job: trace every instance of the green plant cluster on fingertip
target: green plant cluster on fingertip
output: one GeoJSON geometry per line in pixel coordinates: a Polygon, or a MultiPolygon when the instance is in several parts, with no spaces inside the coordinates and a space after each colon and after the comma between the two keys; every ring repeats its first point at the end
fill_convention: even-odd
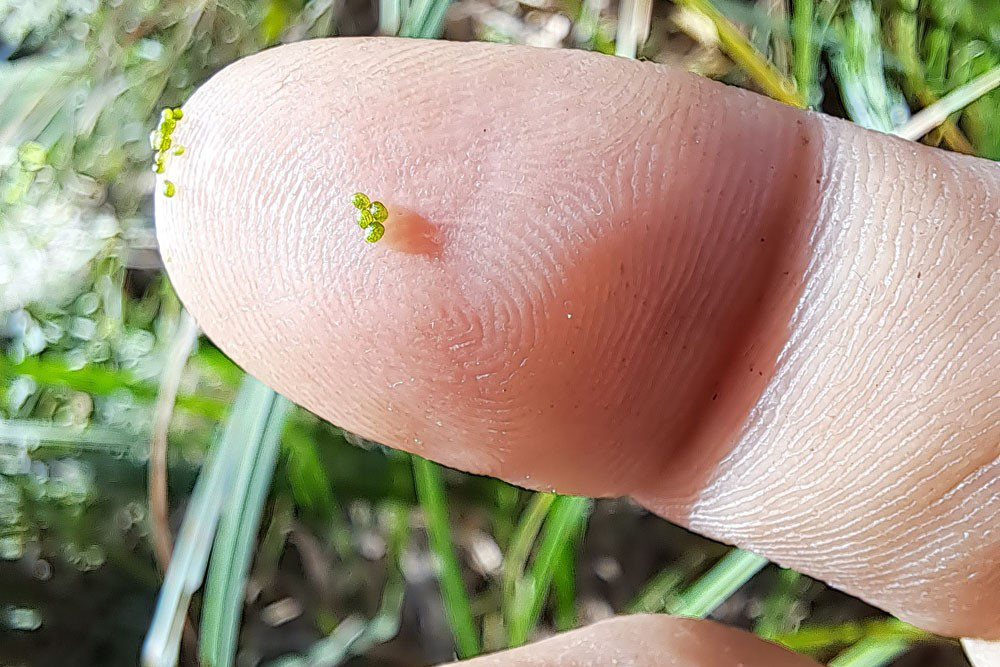
{"type": "MultiPolygon", "coordinates": [[[[150,144],[154,153],[153,172],[157,174],[163,174],[166,169],[167,161],[170,156],[182,156],[185,149],[181,146],[174,146],[172,135],[178,123],[183,117],[183,111],[179,108],[164,108],[161,113],[159,127],[150,134],[150,144]]],[[[176,191],[174,183],[169,180],[165,180],[163,194],[168,198],[173,197],[176,191]]]]}
{"type": "Polygon", "coordinates": [[[356,210],[356,221],[360,228],[369,231],[364,240],[369,243],[375,243],[382,238],[385,232],[384,224],[388,217],[388,212],[384,204],[379,201],[372,201],[366,194],[358,192],[351,196],[351,204],[356,210]]]}

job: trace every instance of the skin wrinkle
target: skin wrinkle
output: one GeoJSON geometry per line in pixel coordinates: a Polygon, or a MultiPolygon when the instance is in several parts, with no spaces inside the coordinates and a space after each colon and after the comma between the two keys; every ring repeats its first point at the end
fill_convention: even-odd
{"type": "MultiPolygon", "coordinates": [[[[961,221],[949,207],[961,200],[961,176],[942,154],[922,154],[924,192],[880,192],[889,210],[871,212],[886,217],[839,228],[831,224],[814,241],[817,258],[807,273],[807,286],[775,378],[752,415],[744,437],[722,464],[692,511],[690,525],[695,530],[762,551],[785,566],[801,568],[820,563],[827,581],[852,593],[884,588],[883,606],[911,622],[949,635],[963,631],[994,637],[1000,630],[1000,607],[986,592],[1000,582],[1000,545],[995,534],[975,529],[993,524],[1000,509],[1000,475],[995,474],[1000,460],[1000,428],[996,419],[977,419],[974,434],[963,426],[971,409],[996,404],[1000,355],[996,344],[995,319],[1000,311],[996,269],[969,261],[963,246],[970,243],[1000,253],[998,228],[968,221],[968,232],[942,236],[924,251],[938,257],[940,291],[927,300],[924,278],[914,279],[925,258],[914,258],[913,239],[925,222],[961,221]],[[793,543],[771,537],[793,529],[816,545],[840,544],[839,548],[805,554],[793,543]],[[866,385],[873,374],[910,391],[909,395],[875,397],[866,385]],[[820,349],[841,336],[853,338],[831,348],[851,350],[845,355],[792,355],[795,350],[820,349]],[[837,411],[811,421],[809,413],[815,405],[838,406],[837,411]],[[774,494],[777,474],[799,481],[774,494]],[[953,381],[958,363],[976,368],[953,381]],[[797,417],[772,418],[767,412],[778,409],[797,417]],[[757,456],[762,446],[778,452],[768,459],[757,456]],[[827,452],[819,462],[804,452],[827,452]],[[846,247],[863,249],[856,255],[837,251],[846,247]],[[915,198],[918,214],[905,214],[915,198]],[[940,302],[957,291],[965,298],[940,302]],[[865,256],[872,260],[864,274],[860,270],[865,256]],[[886,215],[894,206],[902,210],[899,216],[886,215]],[[767,498],[768,511],[754,512],[767,498]],[[976,441],[993,446],[968,447],[976,441]],[[995,381],[982,383],[983,372],[995,381]],[[835,390],[837,398],[822,397],[835,390]]],[[[828,191],[845,193],[826,202],[822,218],[837,221],[865,188],[871,172],[898,170],[911,151],[905,144],[846,141],[838,126],[827,122],[827,132],[838,135],[839,153],[832,153],[824,170],[828,191]],[[863,160],[855,156],[862,149],[870,152],[863,160]],[[868,172],[850,165],[873,165],[868,172]],[[839,189],[835,181],[853,184],[839,189]]],[[[996,202],[997,189],[986,188],[965,193],[996,202]]]]}
{"type": "MultiPolygon", "coordinates": [[[[636,498],[672,520],[686,524],[691,507],[732,445],[732,433],[738,431],[754,403],[740,402],[730,407],[728,419],[720,415],[718,398],[733,394],[740,395],[739,385],[747,375],[762,385],[769,380],[803,283],[800,278],[805,269],[807,258],[801,251],[817,217],[815,212],[817,191],[803,185],[817,181],[821,145],[814,125],[816,117],[804,116],[789,124],[778,137],[770,137],[771,142],[781,147],[774,152],[784,156],[789,177],[777,187],[770,203],[762,207],[770,222],[751,241],[761,240],[773,252],[764,263],[766,273],[757,293],[734,320],[743,323],[743,342],[732,345],[730,355],[721,359],[715,369],[704,375],[711,380],[701,392],[706,399],[691,426],[691,431],[680,438],[690,444],[667,461],[650,482],[633,493],[636,498]]],[[[721,214],[722,219],[744,219],[753,201],[766,188],[754,187],[748,199],[743,199],[739,217],[728,211],[721,214]]],[[[719,181],[719,192],[708,195],[703,201],[728,201],[732,208],[739,200],[725,196],[725,186],[719,181]]],[[[726,243],[717,237],[700,246],[698,256],[726,243]]],[[[697,304],[686,311],[701,314],[706,307],[697,304]]]]}
{"type": "Polygon", "coordinates": [[[156,201],[159,239],[172,282],[203,329],[246,369],[308,409],[366,438],[429,456],[445,464],[542,488],[593,495],[630,494],[663,515],[843,586],[934,631],[994,636],[999,602],[986,595],[997,578],[998,427],[998,180],[996,167],[884,138],[672,70],[577,52],[426,42],[335,39],[276,48],[225,70],[191,98],[176,134],[188,151],[168,168],[178,196],[156,201]],[[346,201],[358,189],[413,211],[435,228],[442,248],[434,257],[363,244],[346,201]],[[247,126],[242,110],[259,102],[283,122],[247,126]],[[625,87],[630,106],[609,107],[625,87]]]}
{"type": "MultiPolygon", "coordinates": [[[[722,457],[717,448],[693,446],[680,453],[680,458],[689,452],[695,452],[701,460],[694,464],[682,463],[678,467],[676,459],[678,453],[671,449],[666,449],[664,459],[670,454],[674,454],[674,458],[666,465],[662,465],[645,478],[659,483],[669,476],[671,483],[671,493],[680,495],[677,490],[686,487],[693,493],[700,485],[698,471],[706,471],[710,470],[712,456],[722,457]],[[671,475],[672,470],[680,470],[683,477],[671,475]]],[[[712,255],[704,255],[708,248],[733,242],[732,237],[723,241],[718,238],[710,238],[696,243],[692,261],[684,265],[686,275],[675,289],[669,284],[663,285],[662,280],[655,280],[660,285],[651,284],[647,291],[650,294],[676,294],[693,295],[700,300],[706,298],[706,291],[697,288],[697,283],[701,280],[694,277],[698,273],[694,270],[705,257],[712,258],[712,255]]],[[[669,443],[684,442],[692,439],[684,433],[698,422],[699,410],[689,397],[688,402],[678,408],[677,412],[684,415],[686,423],[678,422],[663,428],[662,435],[653,439],[669,443]]],[[[658,318],[650,317],[654,321],[660,321],[664,323],[654,326],[638,323],[641,321],[633,319],[629,322],[644,331],[659,331],[684,317],[683,313],[696,312],[704,313],[707,308],[699,305],[692,305],[685,307],[675,306],[673,310],[661,314],[658,318]]],[[[764,225],[770,220],[781,221],[784,217],[782,209],[784,205],[779,201],[778,205],[763,201],[753,201],[768,189],[753,189],[751,199],[744,201],[745,208],[767,212],[764,225]]],[[[657,166],[650,166],[645,173],[656,174],[655,185],[646,186],[638,185],[638,192],[672,189],[670,170],[657,166]]],[[[659,391],[636,380],[623,378],[622,385],[629,387],[633,394],[657,395],[659,391]]],[[[592,267],[595,274],[604,275],[614,271],[601,268],[605,261],[598,257],[588,257],[584,255],[580,261],[580,265],[592,267]]],[[[789,137],[786,133],[785,137],[770,137],[778,146],[774,153],[780,153],[784,144],[793,146],[801,141],[799,136],[789,137]]],[[[750,320],[748,311],[760,301],[751,297],[747,299],[748,303],[744,312],[731,316],[736,320],[750,320]]],[[[661,362],[655,366],[662,368],[664,376],[691,376],[690,372],[679,369],[664,368],[661,362]]],[[[733,206],[732,198],[710,194],[700,201],[721,201],[733,206]]],[[[695,220],[701,217],[729,219],[733,216],[728,212],[706,216],[697,212],[691,217],[695,220]]],[[[616,438],[607,444],[609,450],[624,452],[628,450],[620,446],[616,438]]],[[[693,239],[698,237],[692,233],[693,228],[682,222],[676,225],[693,239]]],[[[603,464],[609,467],[609,476],[613,478],[614,471],[622,469],[612,460],[603,464]]],[[[702,403],[709,392],[696,390],[689,393],[696,398],[700,394],[702,403]]],[[[590,326],[596,331],[604,331],[610,328],[599,322],[590,326]]],[[[613,364],[615,360],[609,363],[597,363],[592,366],[597,371],[613,364]]],[[[652,308],[646,305],[645,298],[638,312],[647,314],[652,308]]],[[[676,163],[683,163],[686,159],[683,154],[673,158],[676,163]]],[[[641,479],[636,479],[633,475],[633,482],[640,489],[644,483],[641,479]]],[[[709,232],[717,235],[720,231],[720,226],[713,226],[709,232]]],[[[621,406],[615,405],[614,409],[616,413],[623,407],[628,410],[628,402],[621,406]]],[[[756,165],[748,161],[742,167],[747,170],[756,165]]],[[[761,293],[767,292],[766,282],[759,289],[761,293]]],[[[616,346],[604,346],[605,350],[616,351],[616,346]]],[[[729,364],[725,361],[720,361],[720,374],[722,368],[729,364]]],[[[731,232],[740,228],[732,226],[724,229],[731,232]]],[[[777,232],[771,239],[780,238],[781,232],[777,232]]],[[[559,395],[558,391],[549,391],[549,395],[559,395]]],[[[608,245],[600,246],[602,251],[607,251],[608,245]]],[[[755,328],[752,324],[746,328],[752,332],[755,328]]],[[[767,364],[765,360],[758,364],[758,368],[767,364]]],[[[649,217],[648,213],[640,213],[640,217],[649,217]]],[[[661,255],[665,253],[653,251],[653,255],[661,255]]],[[[612,387],[608,393],[613,396],[615,393],[612,387]]],[[[602,352],[599,347],[596,353],[601,356],[602,352]]],[[[630,438],[626,435],[621,438],[626,441],[630,438]]],[[[738,283],[740,279],[735,279],[731,282],[738,283]]],[[[766,265],[769,260],[761,260],[766,265]]],[[[617,255],[611,250],[612,257],[617,255]]],[[[713,182],[706,177],[706,182],[713,182]]],[[[676,272],[667,275],[675,276],[676,272]]],[[[796,192],[789,187],[790,192],[796,192]]],[[[779,200],[783,195],[778,194],[779,200]]],[[[757,371],[762,375],[764,371],[757,371]]],[[[548,476],[543,474],[538,477],[548,476]]],[[[537,463],[533,467],[537,469],[537,463]]]]}

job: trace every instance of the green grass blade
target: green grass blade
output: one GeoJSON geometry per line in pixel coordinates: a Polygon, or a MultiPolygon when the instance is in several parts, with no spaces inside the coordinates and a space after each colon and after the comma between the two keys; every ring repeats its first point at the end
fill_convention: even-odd
{"type": "Polygon", "coordinates": [[[514,519],[522,494],[522,490],[497,480],[496,484],[494,509],[491,513],[491,521],[493,537],[500,549],[505,552],[509,549],[515,530],[514,519]]]}
{"type": "Polygon", "coordinates": [[[747,551],[735,549],[725,555],[715,566],[696,581],[678,598],[677,602],[668,608],[668,612],[675,615],[699,618],[705,618],[717,608],[768,563],[766,559],[747,551]]]}
{"type": "Polygon", "coordinates": [[[386,502],[384,509],[389,523],[386,559],[388,575],[379,609],[374,617],[366,622],[357,615],[351,615],[342,621],[331,634],[314,643],[306,655],[288,655],[268,663],[266,667],[335,667],[354,656],[363,654],[374,646],[392,640],[399,631],[404,593],[406,584],[400,561],[409,537],[408,508],[400,503],[386,502]]]}
{"type": "Polygon", "coordinates": [[[828,667],[884,667],[895,660],[909,649],[911,645],[909,641],[897,639],[865,639],[839,654],[828,663],[828,667]]]}
{"type": "Polygon", "coordinates": [[[866,128],[888,133],[909,116],[909,109],[900,92],[891,86],[885,75],[882,40],[878,18],[869,0],[854,0],[851,4],[850,16],[845,19],[837,19],[832,26],[829,35],[833,47],[830,52],[832,70],[841,92],[842,98],[851,120],[866,128]]]}
{"type": "Polygon", "coordinates": [[[818,100],[818,89],[816,57],[816,52],[813,39],[814,31],[814,0],[793,0],[792,32],[793,54],[793,75],[799,92],[807,106],[813,106],[818,100]]]}
{"type": "MultiPolygon", "coordinates": [[[[912,4],[908,4],[899,11],[894,13],[890,22],[890,31],[895,57],[901,66],[903,75],[902,82],[907,96],[914,102],[924,107],[928,107],[936,103],[938,98],[926,83],[924,65],[917,51],[917,45],[919,28],[916,13],[915,0],[912,0],[912,4]]],[[[968,154],[976,153],[974,148],[953,120],[945,118],[940,127],[942,141],[952,150],[968,154]]],[[[963,72],[965,79],[955,83],[955,87],[967,83],[969,72],[967,61],[961,65],[952,69],[963,72]]]]}
{"type": "Polygon", "coordinates": [[[450,0],[414,0],[409,7],[399,31],[399,36],[404,37],[430,39],[439,37],[443,26],[444,17],[450,4],[450,0]]]}
{"type": "Polygon", "coordinates": [[[426,19],[418,32],[418,36],[426,38],[439,38],[443,31],[445,18],[447,11],[451,4],[450,0],[435,0],[432,5],[426,19]]]}
{"type": "Polygon", "coordinates": [[[758,52],[744,35],[708,0],[678,0],[678,3],[707,17],[714,24],[722,50],[746,73],[763,92],[772,98],[794,107],[805,108],[806,102],[793,83],[785,78],[763,55],[758,52]]]}
{"type": "Polygon", "coordinates": [[[403,19],[399,34],[400,37],[416,37],[420,27],[430,12],[430,5],[433,0],[413,0],[410,5],[403,19]]]}
{"type": "Polygon", "coordinates": [[[749,10],[760,17],[746,23],[750,33],[750,40],[756,50],[768,56],[770,62],[781,75],[786,78],[793,74],[791,57],[792,49],[788,0],[765,0],[749,10]]]}
{"type": "Polygon", "coordinates": [[[379,0],[378,5],[379,9],[378,16],[378,30],[380,34],[387,35],[394,35],[398,33],[401,27],[402,5],[401,0],[379,0]]]}
{"type": "Polygon", "coordinates": [[[665,568],[647,583],[645,587],[626,609],[627,613],[658,613],[663,612],[674,604],[679,590],[684,582],[690,575],[703,561],[703,555],[699,552],[689,552],[673,564],[665,568]]]}
{"type": "Polygon", "coordinates": [[[772,639],[777,643],[797,652],[809,654],[835,647],[868,640],[913,642],[933,639],[933,635],[894,618],[882,618],[864,622],[850,622],[833,625],[815,625],[802,627],[794,632],[776,634],[772,639]]]}
{"type": "MultiPolygon", "coordinates": [[[[988,159],[1000,160],[1000,133],[996,129],[1000,124],[1000,91],[995,91],[979,99],[964,110],[961,121],[962,126],[975,146],[977,154],[988,159]]],[[[984,74],[1000,66],[1000,52],[988,50],[968,54],[970,75],[976,77],[984,74]]]]}
{"type": "Polygon", "coordinates": [[[504,558],[501,587],[503,616],[508,633],[508,644],[512,642],[510,632],[515,621],[518,587],[523,579],[528,560],[543,524],[557,496],[546,493],[536,493],[532,497],[514,531],[511,541],[504,558]]]}
{"type": "Polygon", "coordinates": [[[754,626],[754,633],[763,638],[770,640],[785,630],[789,626],[788,614],[795,606],[801,574],[793,570],[782,568],[778,573],[777,581],[763,603],[761,613],[754,626]]]}
{"type": "Polygon", "coordinates": [[[669,606],[673,597],[683,581],[685,574],[681,567],[669,567],[658,573],[629,605],[626,609],[627,613],[633,614],[638,613],[660,613],[669,606]]]}
{"type": "Polygon", "coordinates": [[[640,48],[647,38],[649,33],[652,13],[652,0],[623,0],[620,5],[619,16],[615,46],[615,55],[623,58],[635,59],[640,48]]]}
{"type": "Polygon", "coordinates": [[[437,561],[438,577],[445,613],[452,631],[459,657],[467,658],[480,654],[480,643],[469,599],[464,587],[461,571],[451,538],[444,485],[438,465],[414,455],[412,459],[415,485],[418,499],[425,514],[430,548],[437,561]]]}
{"type": "Polygon", "coordinates": [[[409,536],[408,509],[401,504],[387,503],[389,530],[386,558],[389,575],[383,592],[379,610],[368,624],[364,632],[352,648],[352,654],[360,654],[375,645],[389,641],[396,636],[400,626],[403,601],[406,583],[401,564],[402,555],[405,551],[409,536]]]}
{"type": "Polygon", "coordinates": [[[556,630],[560,632],[572,629],[577,626],[576,603],[576,549],[577,539],[570,539],[564,545],[553,573],[552,580],[553,614],[553,623],[556,630]]]}
{"type": "Polygon", "coordinates": [[[944,93],[947,81],[947,73],[951,47],[951,28],[930,27],[924,40],[924,60],[926,76],[926,80],[933,93],[939,96],[944,93]]]}
{"type": "Polygon", "coordinates": [[[288,484],[297,505],[318,517],[331,517],[340,509],[331,489],[331,485],[321,462],[315,440],[302,429],[289,428],[284,435],[284,462],[288,484]]]}
{"type": "Polygon", "coordinates": [[[352,614],[339,623],[332,633],[314,643],[306,656],[288,655],[269,663],[266,667],[333,667],[346,661],[351,655],[351,650],[363,635],[366,625],[365,621],[360,615],[352,614]]]}
{"type": "Polygon", "coordinates": [[[238,631],[244,603],[246,580],[253,554],[264,505],[270,488],[286,418],[293,405],[287,400],[269,390],[259,414],[248,415],[246,436],[247,442],[236,477],[233,490],[226,503],[213,548],[206,586],[201,625],[202,642],[200,652],[202,662],[213,667],[233,667],[237,647],[238,631]]]}
{"type": "Polygon", "coordinates": [[[519,646],[525,643],[537,624],[549,592],[553,574],[566,543],[570,536],[580,529],[588,514],[591,503],[591,499],[571,496],[559,496],[553,503],[543,529],[535,559],[525,577],[524,595],[517,595],[516,607],[512,625],[508,630],[510,646],[519,646]]]}
{"type": "Polygon", "coordinates": [[[83,428],[62,425],[40,420],[22,419],[13,419],[7,420],[0,418],[0,440],[12,442],[25,441],[37,443],[44,449],[76,453],[85,451],[100,452],[115,456],[145,451],[148,446],[148,438],[144,438],[142,434],[133,433],[112,427],[96,424],[90,424],[83,428]]]}
{"type": "Polygon", "coordinates": [[[271,391],[249,376],[245,377],[222,429],[205,462],[194,488],[159,595],[153,618],[142,649],[141,661],[144,667],[174,667],[177,662],[181,634],[191,597],[202,583],[223,504],[230,494],[246,439],[246,425],[269,404],[271,391]]]}
{"type": "Polygon", "coordinates": [[[936,102],[917,113],[906,123],[894,130],[892,134],[915,141],[946,121],[950,115],[964,108],[996,89],[1000,86],[1000,65],[946,95],[936,102]]]}
{"type": "MultiPolygon", "coordinates": [[[[39,385],[63,387],[97,396],[110,396],[126,388],[137,399],[149,402],[156,400],[158,387],[151,383],[141,381],[129,372],[90,365],[78,370],[72,370],[61,363],[44,358],[29,357],[17,364],[0,363],[0,381],[8,383],[16,376],[32,377],[39,385]]],[[[222,402],[208,397],[190,394],[178,394],[176,401],[176,407],[201,416],[220,420],[226,409],[222,402]]]]}

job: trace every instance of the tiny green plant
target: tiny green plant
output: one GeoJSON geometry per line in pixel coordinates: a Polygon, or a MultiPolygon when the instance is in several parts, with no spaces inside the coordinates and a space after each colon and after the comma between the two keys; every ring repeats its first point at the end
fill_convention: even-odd
{"type": "Polygon", "coordinates": [[[31,187],[40,171],[46,166],[48,156],[45,147],[34,141],[28,141],[20,146],[17,155],[17,163],[13,165],[9,172],[10,176],[5,187],[0,194],[0,202],[7,204],[15,204],[25,196],[31,187]]]}
{"type": "Polygon", "coordinates": [[[372,201],[366,194],[358,192],[351,197],[352,204],[357,211],[356,219],[360,228],[369,230],[365,240],[369,243],[374,243],[381,239],[385,231],[384,223],[389,215],[383,203],[379,201],[372,201]]]}
{"type": "MultiPolygon", "coordinates": [[[[150,136],[150,142],[154,155],[153,169],[154,173],[161,174],[165,172],[168,155],[181,156],[184,152],[184,148],[180,146],[173,147],[172,134],[179,120],[183,119],[183,111],[178,108],[164,108],[161,113],[160,122],[156,130],[153,130],[150,136]]],[[[176,193],[176,188],[172,181],[166,180],[163,191],[166,197],[171,197],[176,193]]]]}

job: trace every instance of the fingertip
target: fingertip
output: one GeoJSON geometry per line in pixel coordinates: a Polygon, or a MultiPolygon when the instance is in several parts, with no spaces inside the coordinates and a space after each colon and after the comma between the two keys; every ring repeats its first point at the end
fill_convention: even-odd
{"type": "MultiPolygon", "coordinates": [[[[598,495],[627,493],[659,474],[704,409],[713,408],[711,385],[721,381],[728,360],[749,345],[755,369],[718,394],[733,405],[732,429],[765,382],[766,357],[781,347],[782,311],[791,309],[792,289],[771,304],[775,266],[789,262],[794,217],[776,214],[791,189],[779,171],[803,132],[784,108],[751,120],[689,75],[591,54],[430,42],[336,39],[280,47],[242,61],[218,74],[189,101],[178,134],[190,149],[169,167],[177,196],[157,199],[158,227],[166,264],[180,294],[205,330],[250,371],[333,422],[379,441],[482,473],[493,472],[532,486],[598,495]],[[369,245],[354,219],[351,196],[360,191],[389,210],[384,237],[369,245]],[[614,112],[583,86],[627,99],[614,112]],[[724,153],[734,175],[718,183],[716,161],[724,153]],[[756,331],[760,319],[776,322],[777,335],[756,331]]],[[[767,103],[735,92],[756,109],[767,103]]]]}

